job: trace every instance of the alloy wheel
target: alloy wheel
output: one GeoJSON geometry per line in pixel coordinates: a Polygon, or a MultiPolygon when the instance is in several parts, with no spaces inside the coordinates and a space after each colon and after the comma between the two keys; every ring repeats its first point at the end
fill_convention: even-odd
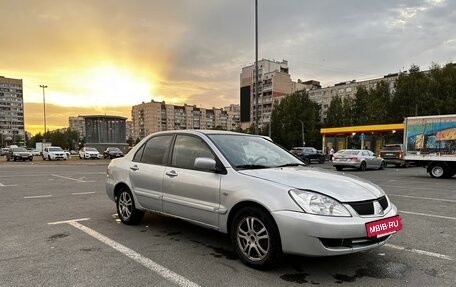
{"type": "Polygon", "coordinates": [[[132,203],[132,199],[130,195],[126,192],[122,192],[119,197],[118,204],[120,214],[123,218],[127,220],[131,215],[133,206],[132,203]]]}
{"type": "Polygon", "coordinates": [[[237,243],[241,252],[251,261],[261,261],[268,255],[270,247],[270,237],[267,229],[263,223],[256,217],[250,216],[242,219],[237,228],[237,243]]]}

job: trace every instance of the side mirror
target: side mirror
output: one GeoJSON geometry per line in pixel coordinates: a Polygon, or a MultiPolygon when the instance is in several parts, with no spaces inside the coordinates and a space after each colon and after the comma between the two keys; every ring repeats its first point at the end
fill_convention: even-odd
{"type": "Polygon", "coordinates": [[[199,157],[195,159],[194,166],[195,169],[210,171],[217,171],[216,165],[216,161],[214,159],[202,157],[199,157]]]}

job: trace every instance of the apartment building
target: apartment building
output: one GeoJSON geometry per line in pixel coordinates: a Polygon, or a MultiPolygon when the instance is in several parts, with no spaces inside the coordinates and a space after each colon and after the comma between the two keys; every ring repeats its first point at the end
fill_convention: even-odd
{"type": "Polygon", "coordinates": [[[294,92],[319,86],[319,81],[311,81],[303,82],[299,80],[296,82],[292,81],[289,72],[288,61],[284,60],[280,62],[263,59],[258,62],[258,83],[256,86],[255,66],[254,64],[242,68],[240,76],[240,115],[241,127],[245,129],[255,122],[256,114],[256,97],[255,90],[258,85],[258,116],[259,128],[269,124],[270,118],[275,102],[279,102],[288,95],[294,92]]]}
{"type": "Polygon", "coordinates": [[[393,93],[395,90],[395,83],[397,79],[399,74],[395,73],[396,74],[388,74],[381,78],[379,78],[361,81],[351,80],[352,81],[342,82],[338,83],[333,86],[322,88],[314,88],[309,91],[309,98],[314,101],[320,105],[320,115],[321,121],[325,121],[327,117],[327,113],[331,102],[334,97],[338,96],[342,99],[347,98],[354,98],[356,94],[358,88],[363,87],[369,90],[375,88],[377,84],[381,81],[387,82],[390,88],[390,92],[393,93]]]}
{"type": "Polygon", "coordinates": [[[2,146],[7,144],[18,143],[17,141],[19,140],[23,141],[25,137],[24,120],[23,84],[21,79],[13,79],[0,76],[0,124],[1,142],[2,146]]]}
{"type": "Polygon", "coordinates": [[[70,129],[78,132],[79,134],[80,139],[84,138],[86,134],[85,129],[85,120],[83,116],[79,115],[76,117],[69,117],[69,127],[70,129]]]}
{"type": "Polygon", "coordinates": [[[191,129],[209,129],[220,128],[226,130],[236,130],[239,125],[239,105],[231,105],[225,110],[221,108],[215,108],[209,109],[203,108],[199,108],[194,105],[173,105],[151,100],[151,102],[143,103],[132,107],[131,115],[132,123],[132,134],[134,139],[138,138],[142,138],[149,134],[154,132],[168,130],[191,129]]]}

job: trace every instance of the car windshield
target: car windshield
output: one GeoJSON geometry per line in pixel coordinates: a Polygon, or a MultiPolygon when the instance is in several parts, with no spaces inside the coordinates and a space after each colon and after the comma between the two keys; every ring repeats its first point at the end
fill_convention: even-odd
{"type": "Polygon", "coordinates": [[[233,167],[237,169],[244,169],[267,168],[289,166],[304,165],[301,161],[288,152],[272,142],[259,136],[230,134],[213,134],[208,136],[214,143],[233,167]]]}
{"type": "Polygon", "coordinates": [[[53,152],[64,151],[59,147],[51,147],[53,148],[49,148],[49,151],[53,152]]]}
{"type": "Polygon", "coordinates": [[[120,152],[120,149],[118,148],[108,148],[108,151],[120,152]]]}
{"type": "Polygon", "coordinates": [[[98,151],[94,148],[87,148],[84,150],[89,151],[96,152],[98,151]]]}
{"type": "Polygon", "coordinates": [[[13,148],[12,151],[15,152],[26,152],[28,151],[24,148],[13,148]]]}

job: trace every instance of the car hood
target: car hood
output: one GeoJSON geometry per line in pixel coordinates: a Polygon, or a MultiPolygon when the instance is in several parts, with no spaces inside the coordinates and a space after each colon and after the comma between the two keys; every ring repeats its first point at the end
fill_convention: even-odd
{"type": "Polygon", "coordinates": [[[378,198],[384,195],[384,191],[376,185],[368,181],[356,177],[344,175],[337,173],[314,168],[304,167],[287,167],[285,168],[275,168],[263,169],[245,170],[239,171],[241,174],[269,181],[293,188],[311,190],[327,195],[341,202],[347,202],[371,200],[378,198]]]}

